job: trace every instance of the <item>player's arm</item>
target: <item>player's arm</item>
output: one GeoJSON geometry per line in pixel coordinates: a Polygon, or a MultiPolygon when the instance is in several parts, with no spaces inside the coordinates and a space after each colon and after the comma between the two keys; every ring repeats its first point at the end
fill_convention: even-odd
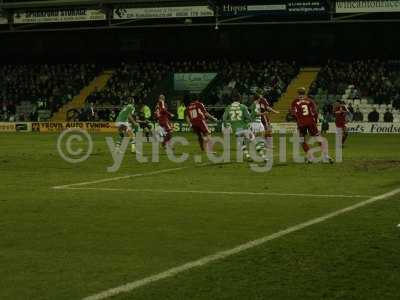
{"type": "Polygon", "coordinates": [[[189,115],[189,111],[187,108],[185,111],[185,119],[188,124],[191,125],[191,121],[189,115]]]}
{"type": "Polygon", "coordinates": [[[134,115],[130,114],[129,113],[128,118],[129,122],[134,125],[138,124],[137,123],[137,121],[134,115]]]}
{"type": "Polygon", "coordinates": [[[243,116],[243,120],[246,122],[251,122],[251,116],[248,109],[245,105],[242,105],[243,116]]]}
{"type": "Polygon", "coordinates": [[[205,117],[205,118],[210,119],[216,122],[217,122],[217,119],[208,112],[205,107],[204,104],[201,103],[200,105],[200,109],[205,117]]]}
{"type": "Polygon", "coordinates": [[[207,118],[213,120],[215,122],[219,121],[218,120],[218,119],[207,112],[206,114],[205,114],[207,118]]]}
{"type": "Polygon", "coordinates": [[[268,106],[267,109],[268,112],[272,112],[276,114],[279,114],[280,112],[276,110],[275,111],[272,107],[268,106]]]}
{"type": "Polygon", "coordinates": [[[310,100],[311,104],[312,112],[314,119],[315,122],[318,123],[318,119],[319,115],[318,116],[318,111],[316,103],[312,100],[310,100]]]}

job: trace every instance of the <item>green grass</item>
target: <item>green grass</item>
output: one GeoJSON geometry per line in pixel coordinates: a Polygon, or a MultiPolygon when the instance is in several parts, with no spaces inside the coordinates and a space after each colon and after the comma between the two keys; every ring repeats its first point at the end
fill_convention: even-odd
{"type": "MultiPolygon", "coordinates": [[[[120,191],[50,189],[55,186],[178,167],[162,154],[159,163],[139,164],[128,154],[117,173],[107,173],[106,168],[113,164],[102,134],[94,135],[94,153],[87,162],[74,165],[66,163],[58,156],[56,148],[57,134],[0,134],[0,299],[77,299],[136,280],[275,232],[400,187],[400,137],[396,135],[352,135],[343,152],[344,163],[331,165],[308,165],[276,162],[271,172],[257,173],[250,170],[247,163],[236,163],[198,166],[191,160],[179,165],[190,168],[158,174],[88,185],[92,188],[114,188],[120,191]],[[362,198],[205,194],[183,193],[161,193],[156,190],[195,190],[330,195],[366,195],[362,198]],[[122,189],[150,189],[154,191],[131,192],[122,189]]],[[[112,299],[374,299],[400,299],[400,229],[395,227],[400,221],[400,194],[391,198],[329,220],[217,262],[178,275],[118,296],[112,299]]],[[[186,147],[178,147],[177,152],[187,151],[192,155],[198,152],[194,137],[188,134],[192,144],[186,147]]]]}

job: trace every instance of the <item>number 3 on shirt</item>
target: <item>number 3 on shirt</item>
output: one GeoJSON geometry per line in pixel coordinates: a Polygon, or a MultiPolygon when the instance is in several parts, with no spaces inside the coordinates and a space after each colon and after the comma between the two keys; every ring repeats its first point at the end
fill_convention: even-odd
{"type": "Polygon", "coordinates": [[[305,116],[309,115],[309,109],[307,105],[302,105],[301,108],[302,108],[302,112],[303,116],[305,116]]]}

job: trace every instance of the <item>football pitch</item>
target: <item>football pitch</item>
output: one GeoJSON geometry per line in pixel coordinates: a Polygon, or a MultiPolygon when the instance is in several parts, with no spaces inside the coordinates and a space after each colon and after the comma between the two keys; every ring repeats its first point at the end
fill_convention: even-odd
{"type": "MultiPolygon", "coordinates": [[[[95,134],[93,153],[88,160],[78,164],[71,164],[61,159],[56,148],[58,134],[13,133],[0,135],[0,299],[116,299],[400,299],[400,207],[400,139],[398,135],[352,134],[343,150],[343,162],[334,164],[297,164],[290,159],[291,148],[288,144],[287,162],[276,162],[270,172],[260,173],[251,170],[248,163],[195,163],[192,159],[180,164],[170,162],[162,150],[159,163],[139,163],[127,152],[119,172],[107,172],[112,160],[103,134],[95,134]]],[[[194,155],[199,153],[197,142],[192,134],[186,134],[191,143],[176,150],[194,155]]],[[[333,156],[333,136],[329,136],[331,150],[333,156]]],[[[151,146],[145,145],[145,153],[151,146]]]]}

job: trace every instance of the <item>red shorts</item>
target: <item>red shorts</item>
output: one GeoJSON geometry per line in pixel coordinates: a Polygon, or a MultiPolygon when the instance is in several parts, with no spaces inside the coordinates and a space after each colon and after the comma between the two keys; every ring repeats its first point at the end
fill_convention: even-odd
{"type": "Polygon", "coordinates": [[[336,123],[336,127],[339,128],[346,129],[346,124],[344,123],[336,123]]]}
{"type": "Polygon", "coordinates": [[[192,126],[193,130],[196,134],[200,134],[204,135],[206,134],[210,134],[210,131],[205,121],[198,121],[200,122],[196,122],[192,123],[192,126]]]}
{"type": "Polygon", "coordinates": [[[269,125],[270,127],[270,120],[264,116],[264,117],[261,118],[262,123],[266,129],[269,125]]]}
{"type": "Polygon", "coordinates": [[[166,133],[168,133],[172,131],[172,124],[168,121],[166,122],[159,122],[160,127],[162,127],[166,133]]]}
{"type": "Polygon", "coordinates": [[[319,131],[317,126],[314,122],[313,124],[299,125],[298,128],[299,133],[300,137],[304,137],[308,134],[311,136],[319,136],[319,131]]]}

